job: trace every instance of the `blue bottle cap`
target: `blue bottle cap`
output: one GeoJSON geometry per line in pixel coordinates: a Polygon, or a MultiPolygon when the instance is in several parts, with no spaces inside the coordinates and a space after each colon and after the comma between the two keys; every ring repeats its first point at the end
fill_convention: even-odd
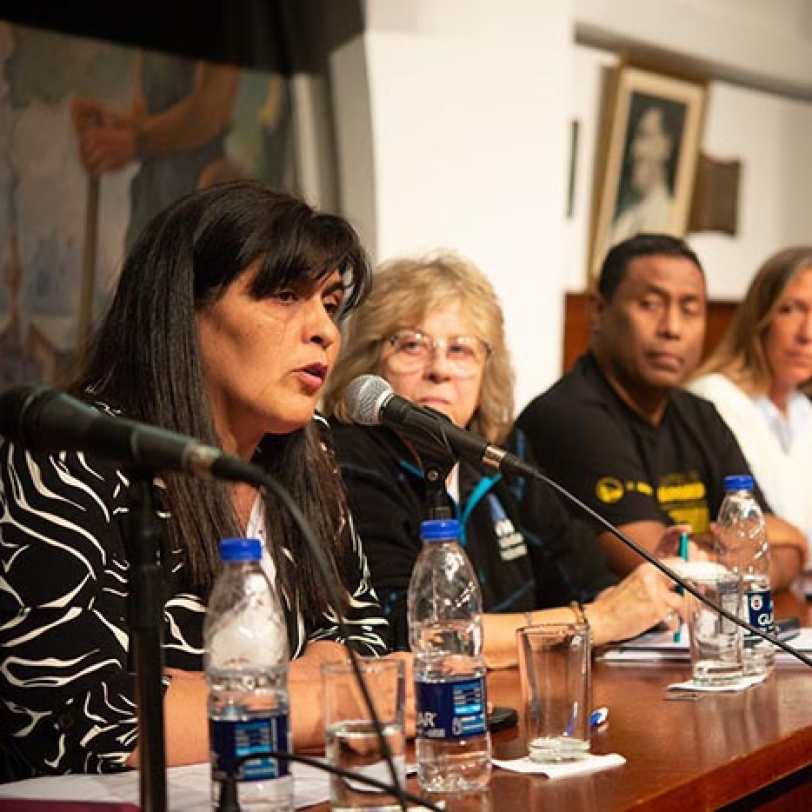
{"type": "Polygon", "coordinates": [[[732,475],[724,477],[724,489],[726,492],[730,491],[749,490],[753,490],[753,479],[751,475],[732,475]]]}
{"type": "Polygon", "coordinates": [[[428,520],[421,523],[421,538],[425,541],[433,541],[454,540],[459,539],[459,522],[455,519],[442,519],[438,520],[428,520]]]}
{"type": "Polygon", "coordinates": [[[226,538],[221,541],[219,548],[221,557],[224,562],[259,561],[262,556],[262,543],[260,539],[254,538],[226,538]]]}

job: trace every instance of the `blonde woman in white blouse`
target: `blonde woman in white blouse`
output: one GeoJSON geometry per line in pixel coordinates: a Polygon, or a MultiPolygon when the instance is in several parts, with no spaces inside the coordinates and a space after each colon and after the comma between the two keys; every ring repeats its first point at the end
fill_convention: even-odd
{"type": "MultiPolygon", "coordinates": [[[[805,532],[808,546],[812,546],[812,404],[805,391],[812,381],[812,245],[783,249],[767,259],[756,274],[719,347],[700,369],[689,387],[694,393],[712,401],[734,433],[760,486],[772,509],[805,532]]],[[[809,567],[808,548],[802,554],[809,567]]]]}

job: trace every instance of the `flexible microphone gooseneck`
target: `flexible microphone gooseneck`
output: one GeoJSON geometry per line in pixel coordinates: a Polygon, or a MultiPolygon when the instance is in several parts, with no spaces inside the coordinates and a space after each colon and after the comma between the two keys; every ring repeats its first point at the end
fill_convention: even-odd
{"type": "MultiPolygon", "coordinates": [[[[320,571],[334,609],[339,632],[345,640],[349,640],[350,634],[340,608],[342,603],[337,590],[334,577],[321,547],[306,518],[288,491],[259,467],[250,465],[257,476],[248,483],[267,488],[274,493],[288,510],[303,535],[320,571]]],[[[391,786],[386,786],[397,798],[403,812],[406,812],[408,796],[398,777],[390,747],[359,665],[359,656],[349,644],[347,649],[352,668],[374,726],[383,755],[392,780],[391,786]]],[[[442,812],[442,808],[424,799],[420,803],[436,812],[442,812]]],[[[353,776],[363,781],[365,776],[353,776]]]]}
{"type": "Polygon", "coordinates": [[[362,425],[385,425],[405,434],[429,435],[445,445],[459,457],[509,473],[542,481],[598,522],[622,542],[652,564],[672,581],[727,619],[783,649],[812,668],[812,658],[715,603],[685,579],[562,486],[544,474],[539,469],[524,462],[508,452],[493,445],[474,433],[451,424],[446,416],[428,408],[420,406],[396,394],[386,380],[376,375],[362,375],[351,382],[347,389],[344,401],[353,420],[362,425]]]}
{"type": "MultiPolygon", "coordinates": [[[[104,413],[66,394],[43,387],[15,387],[0,394],[0,434],[29,450],[53,452],[68,450],[82,450],[113,461],[134,463],[153,472],[176,471],[203,477],[212,477],[247,483],[273,492],[290,513],[303,536],[321,574],[335,612],[336,624],[343,639],[349,640],[351,635],[340,609],[342,603],[325,555],[306,518],[287,490],[260,468],[186,436],[104,413]]],[[[384,787],[393,793],[405,812],[408,800],[416,801],[435,812],[442,812],[441,808],[427,799],[417,799],[406,792],[398,777],[391,751],[358,663],[358,655],[351,646],[347,646],[348,656],[365,703],[373,722],[392,781],[384,787]]],[[[360,782],[372,783],[364,775],[351,775],[360,782]]],[[[280,757],[304,760],[280,753],[280,757]]],[[[234,799],[224,800],[229,807],[234,799]]]]}
{"type": "Polygon", "coordinates": [[[202,444],[193,438],[103,412],[67,394],[40,386],[10,388],[0,395],[0,434],[30,450],[47,451],[88,450],[100,457],[122,463],[132,463],[151,471],[175,471],[198,476],[240,481],[252,475],[249,464],[216,448],[202,444]]]}

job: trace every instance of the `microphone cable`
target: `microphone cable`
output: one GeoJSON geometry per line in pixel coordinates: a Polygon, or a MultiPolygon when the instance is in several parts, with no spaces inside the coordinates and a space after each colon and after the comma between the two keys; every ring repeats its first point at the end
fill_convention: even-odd
{"type": "MultiPolygon", "coordinates": [[[[337,591],[332,572],[308,521],[286,488],[256,465],[250,465],[250,473],[256,476],[246,476],[246,480],[250,484],[266,488],[274,493],[287,509],[299,528],[322,575],[335,610],[339,632],[346,641],[351,637],[342,614],[338,609],[342,603],[337,591]]],[[[408,800],[415,801],[415,797],[406,792],[398,777],[392,753],[358,662],[358,655],[351,646],[347,645],[350,663],[375,729],[392,781],[391,785],[379,781],[377,785],[392,792],[397,798],[402,810],[406,812],[408,800]]],[[[425,798],[417,798],[417,802],[434,812],[443,812],[441,807],[425,798]]],[[[285,754],[286,759],[304,761],[305,757],[285,754]]],[[[352,778],[369,782],[366,777],[352,774],[352,778]]],[[[331,765],[323,766],[329,772],[334,771],[331,765]]],[[[314,764],[323,764],[317,760],[313,760],[314,764]]]]}
{"type": "Polygon", "coordinates": [[[775,635],[766,632],[731,612],[703,594],[687,580],[631,538],[561,485],[546,475],[538,468],[532,467],[533,477],[548,485],[575,505],[586,514],[597,521],[623,543],[648,561],[684,590],[717,612],[725,618],[781,648],[808,666],[812,667],[812,659],[803,652],[789,645],[775,635]]]}
{"type": "MultiPolygon", "coordinates": [[[[392,792],[394,788],[392,784],[356,771],[339,767],[319,758],[293,752],[273,750],[266,750],[245,755],[239,758],[236,763],[238,767],[253,759],[270,758],[301,763],[336,776],[369,786],[377,790],[392,792]]],[[[216,812],[240,812],[236,786],[237,780],[233,773],[230,773],[222,786],[216,812]]],[[[403,790],[403,798],[422,807],[426,807],[439,812],[445,812],[442,808],[411,792],[403,790]]]]}

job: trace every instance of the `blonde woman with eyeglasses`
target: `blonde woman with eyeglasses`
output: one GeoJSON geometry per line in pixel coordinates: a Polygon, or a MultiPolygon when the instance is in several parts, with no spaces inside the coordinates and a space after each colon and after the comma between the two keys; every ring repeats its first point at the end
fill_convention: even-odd
{"type": "MultiPolygon", "coordinates": [[[[325,393],[324,410],[330,415],[340,467],[349,493],[351,510],[368,556],[372,580],[390,624],[394,648],[407,648],[406,595],[412,568],[420,549],[419,528],[427,509],[426,448],[417,449],[389,428],[353,425],[342,399],[347,386],[358,376],[372,372],[386,379],[398,395],[445,414],[455,425],[467,428],[525,457],[522,434],[512,433],[514,372],[506,343],[502,310],[490,282],[473,264],[453,253],[438,253],[426,257],[395,259],[374,273],[371,297],[349,318],[344,348],[325,393]]],[[[586,525],[570,519],[551,490],[540,482],[513,479],[463,461],[450,469],[442,496],[461,523],[465,547],[480,580],[485,610],[484,652],[490,667],[506,667],[516,663],[515,630],[532,622],[573,620],[583,611],[590,624],[596,645],[631,637],[663,621],[675,629],[682,602],[658,571],[644,563],[620,583],[606,565],[599,544],[586,525]]],[[[664,538],[664,550],[676,541],[678,527],[664,538]]]]}

